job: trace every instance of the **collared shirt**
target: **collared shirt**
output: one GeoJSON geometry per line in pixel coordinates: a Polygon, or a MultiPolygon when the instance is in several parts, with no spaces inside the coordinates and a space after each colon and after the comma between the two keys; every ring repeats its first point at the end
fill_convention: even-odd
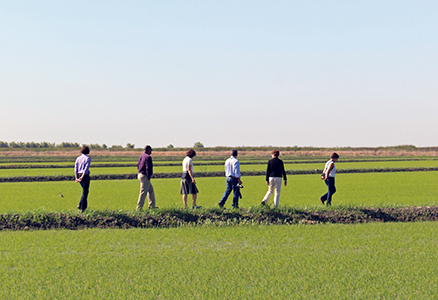
{"type": "Polygon", "coordinates": [[[283,177],[284,180],[287,181],[287,178],[286,173],[284,168],[284,164],[282,160],[278,158],[274,158],[268,161],[268,162],[266,174],[266,181],[269,181],[269,177],[283,177]]]}
{"type": "Polygon", "coordinates": [[[138,169],[138,173],[145,175],[150,179],[153,173],[153,168],[152,159],[150,155],[145,152],[139,158],[137,167],[138,169]]]}
{"type": "Polygon", "coordinates": [[[91,159],[87,155],[83,154],[77,158],[75,162],[75,174],[90,174],[89,167],[90,167],[91,159]]]}
{"type": "Polygon", "coordinates": [[[225,165],[225,173],[226,177],[232,176],[238,178],[240,178],[240,163],[237,159],[236,157],[232,156],[226,160],[225,165]]]}

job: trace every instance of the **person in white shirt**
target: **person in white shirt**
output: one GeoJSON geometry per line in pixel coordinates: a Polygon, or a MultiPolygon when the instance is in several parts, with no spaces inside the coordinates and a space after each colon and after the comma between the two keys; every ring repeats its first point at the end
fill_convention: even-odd
{"type": "Polygon", "coordinates": [[[242,184],[240,173],[240,162],[237,160],[238,152],[237,150],[231,150],[231,157],[226,160],[225,165],[225,172],[227,183],[227,187],[225,192],[222,198],[218,204],[222,208],[223,208],[232,190],[233,192],[233,205],[232,203],[233,208],[239,208],[238,203],[240,195],[240,188],[241,187],[237,186],[242,184]]]}
{"type": "Polygon", "coordinates": [[[196,202],[199,191],[196,186],[196,184],[193,173],[193,163],[192,158],[196,156],[196,152],[192,149],[187,151],[186,156],[182,163],[183,171],[181,179],[181,189],[180,191],[182,196],[184,207],[187,208],[187,198],[188,194],[192,194],[192,208],[197,210],[201,206],[197,206],[196,202]]]}
{"type": "Polygon", "coordinates": [[[327,206],[330,206],[332,201],[332,197],[335,192],[336,192],[335,183],[335,175],[336,171],[335,162],[337,162],[339,158],[339,156],[337,153],[333,153],[330,160],[326,163],[321,179],[324,180],[328,188],[328,192],[319,198],[321,202],[324,206],[324,202],[327,201],[327,206]]]}

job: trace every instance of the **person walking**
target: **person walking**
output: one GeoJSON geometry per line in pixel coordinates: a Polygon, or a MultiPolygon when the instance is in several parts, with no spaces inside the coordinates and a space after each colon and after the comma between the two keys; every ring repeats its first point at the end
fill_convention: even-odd
{"type": "Polygon", "coordinates": [[[339,156],[337,153],[333,153],[330,160],[326,163],[321,179],[324,180],[328,188],[328,192],[319,198],[321,202],[324,206],[324,202],[327,201],[327,206],[330,206],[332,201],[332,197],[335,192],[336,192],[335,183],[335,175],[336,171],[335,162],[337,162],[339,158],[339,156]]]}
{"type": "Polygon", "coordinates": [[[75,164],[75,181],[81,184],[83,192],[78,206],[77,207],[82,213],[87,209],[88,205],[87,201],[89,192],[90,180],[90,173],[89,169],[91,161],[90,157],[88,155],[90,151],[89,147],[83,146],[81,150],[81,155],[76,159],[75,164]]]}
{"type": "Polygon", "coordinates": [[[153,174],[153,166],[151,154],[152,153],[152,149],[150,145],[145,146],[145,151],[139,158],[137,167],[138,169],[138,179],[140,183],[140,192],[137,205],[137,210],[142,210],[145,201],[146,195],[148,198],[148,206],[151,210],[151,208],[157,208],[155,205],[155,198],[154,189],[150,181],[153,174]]]}
{"type": "Polygon", "coordinates": [[[218,204],[222,208],[223,208],[232,190],[233,192],[233,201],[232,208],[239,208],[238,204],[240,193],[240,189],[239,185],[242,185],[242,182],[240,178],[240,162],[237,160],[238,152],[237,150],[231,150],[231,157],[226,160],[225,165],[225,173],[226,177],[227,185],[226,191],[224,193],[222,198],[218,204]]]}
{"type": "Polygon", "coordinates": [[[188,194],[192,194],[192,209],[197,209],[201,206],[197,206],[196,202],[199,191],[197,188],[193,173],[193,163],[192,159],[196,156],[196,150],[191,149],[186,152],[186,156],[183,161],[182,164],[183,171],[181,179],[181,188],[180,190],[182,197],[184,208],[187,208],[187,198],[188,194]]]}
{"type": "Polygon", "coordinates": [[[267,169],[266,174],[266,183],[269,187],[267,192],[261,203],[263,206],[266,205],[269,199],[274,191],[275,189],[274,200],[274,208],[277,208],[279,204],[280,192],[281,191],[282,177],[284,178],[284,185],[287,186],[287,178],[286,173],[284,168],[284,164],[282,160],[278,158],[280,153],[278,149],[274,149],[271,153],[272,159],[268,161],[267,169]]]}

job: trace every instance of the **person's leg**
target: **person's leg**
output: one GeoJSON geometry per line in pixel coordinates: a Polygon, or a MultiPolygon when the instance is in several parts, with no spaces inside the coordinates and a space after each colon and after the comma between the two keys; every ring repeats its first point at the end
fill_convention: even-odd
{"type": "Polygon", "coordinates": [[[233,198],[233,202],[232,206],[235,208],[237,208],[239,207],[238,203],[240,195],[240,188],[236,185],[238,184],[238,180],[235,178],[231,178],[234,180],[232,180],[233,198]]]}
{"type": "Polygon", "coordinates": [[[183,194],[182,197],[184,208],[187,208],[187,194],[183,194]]]}
{"type": "Polygon", "coordinates": [[[268,190],[263,199],[262,202],[266,205],[274,190],[273,177],[269,177],[269,181],[268,190]]]}
{"type": "Polygon", "coordinates": [[[81,180],[80,184],[83,190],[83,191],[79,205],[79,209],[82,211],[86,210],[87,208],[87,202],[89,191],[90,179],[89,175],[84,175],[83,179],[81,180]]]}
{"type": "Polygon", "coordinates": [[[148,196],[148,200],[149,208],[154,208],[156,207],[155,198],[154,189],[152,185],[148,179],[149,185],[149,187],[147,195],[148,196]]]}
{"type": "Polygon", "coordinates": [[[147,193],[148,188],[149,190],[149,180],[147,180],[147,176],[140,173],[138,175],[138,179],[140,183],[140,192],[138,200],[137,209],[137,210],[141,210],[143,208],[145,200],[147,193]]]}
{"type": "MultiPolygon", "coordinates": [[[[320,197],[321,203],[324,204],[325,200],[326,202],[329,194],[329,192],[326,193],[320,197]]],[[[324,181],[328,188],[329,190],[329,182],[327,178],[325,181],[324,181]]]]}
{"type": "Polygon", "coordinates": [[[273,177],[274,188],[275,186],[274,203],[274,208],[277,208],[279,204],[279,201],[281,189],[282,178],[280,177],[275,177],[274,179],[273,177]]]}
{"type": "Polygon", "coordinates": [[[327,206],[330,206],[332,201],[332,197],[335,192],[336,192],[335,183],[334,177],[329,177],[327,181],[328,188],[327,199],[327,206]]]}
{"type": "Polygon", "coordinates": [[[222,198],[219,203],[220,207],[221,205],[223,206],[227,200],[233,188],[232,185],[231,179],[234,179],[231,177],[227,177],[226,182],[227,180],[227,186],[226,190],[223,195],[222,198]]]}
{"type": "Polygon", "coordinates": [[[197,198],[197,194],[192,194],[192,207],[196,208],[197,206],[196,202],[197,198]]]}
{"type": "MultiPolygon", "coordinates": [[[[77,207],[80,210],[82,210],[82,203],[84,196],[84,190],[83,183],[80,182],[80,185],[83,190],[83,192],[81,196],[80,200],[77,207]]],[[[79,173],[78,176],[78,178],[82,176],[83,175],[79,173]]]]}

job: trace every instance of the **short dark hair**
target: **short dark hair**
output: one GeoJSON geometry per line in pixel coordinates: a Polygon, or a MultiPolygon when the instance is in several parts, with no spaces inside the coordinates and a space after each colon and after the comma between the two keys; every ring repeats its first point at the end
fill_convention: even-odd
{"type": "Polygon", "coordinates": [[[234,150],[231,150],[231,155],[233,156],[237,156],[238,152],[236,149],[232,149],[234,150]]]}
{"type": "Polygon", "coordinates": [[[89,154],[90,152],[90,150],[88,146],[83,146],[80,152],[83,154],[89,154]]]}
{"type": "Polygon", "coordinates": [[[332,159],[338,159],[339,157],[340,156],[336,153],[333,153],[331,156],[332,159]]]}
{"type": "Polygon", "coordinates": [[[276,149],[275,149],[270,153],[276,157],[278,157],[280,153],[280,151],[276,149]]]}
{"type": "Polygon", "coordinates": [[[191,149],[186,152],[186,156],[190,157],[191,158],[192,158],[196,156],[196,151],[192,149],[191,149]]]}
{"type": "Polygon", "coordinates": [[[146,145],[144,149],[146,153],[148,150],[152,151],[152,149],[150,145],[147,145],[147,147],[146,145]]]}

